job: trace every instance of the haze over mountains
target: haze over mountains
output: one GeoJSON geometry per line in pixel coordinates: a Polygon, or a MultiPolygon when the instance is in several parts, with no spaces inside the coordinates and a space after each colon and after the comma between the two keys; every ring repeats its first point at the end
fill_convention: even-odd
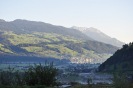
{"type": "MultiPolygon", "coordinates": [[[[80,31],[76,29],[63,27],[61,26],[57,26],[50,24],[42,22],[31,21],[18,19],[13,21],[8,22],[3,20],[0,20],[0,51],[1,55],[5,55],[24,56],[43,57],[50,57],[60,59],[66,59],[72,61],[70,62],[79,63],[101,63],[104,61],[118,49],[118,47],[110,45],[110,42],[109,44],[101,43],[103,42],[102,38],[108,39],[109,37],[103,34],[104,37],[100,37],[101,41],[95,41],[97,40],[97,36],[96,39],[95,38],[96,34],[98,36],[101,36],[102,33],[97,33],[94,28],[94,32],[90,32],[91,36],[89,36],[80,31]]],[[[121,42],[118,42],[119,46],[123,44],[119,44],[121,42]]],[[[89,35],[89,31],[87,31],[88,33],[89,35]]]]}
{"type": "Polygon", "coordinates": [[[80,31],[89,37],[97,41],[109,44],[119,47],[123,47],[121,46],[125,44],[124,43],[114,38],[112,38],[109,36],[105,34],[99,30],[95,28],[91,27],[90,28],[82,27],[78,27],[74,26],[71,28],[76,29],[80,31]]]}

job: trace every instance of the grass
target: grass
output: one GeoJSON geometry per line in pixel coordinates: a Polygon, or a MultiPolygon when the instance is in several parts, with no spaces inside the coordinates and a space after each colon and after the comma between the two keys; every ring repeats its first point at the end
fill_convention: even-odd
{"type": "Polygon", "coordinates": [[[6,48],[5,47],[3,44],[0,44],[0,51],[2,51],[6,53],[14,53],[12,51],[6,48]]]}
{"type": "Polygon", "coordinates": [[[62,36],[61,38],[66,41],[71,41],[75,43],[79,43],[84,41],[78,40],[77,39],[67,36],[69,37],[62,36]]]}
{"type": "Polygon", "coordinates": [[[20,35],[12,33],[12,32],[7,33],[9,34],[5,33],[4,35],[8,35],[8,39],[11,43],[15,45],[22,44],[37,44],[41,42],[49,42],[51,41],[45,38],[41,38],[38,36],[36,36],[32,34],[20,34],[20,35]]]}
{"type": "Polygon", "coordinates": [[[34,46],[31,46],[27,47],[22,47],[22,48],[27,50],[29,52],[42,52],[43,50],[43,48],[41,47],[34,46]]]}

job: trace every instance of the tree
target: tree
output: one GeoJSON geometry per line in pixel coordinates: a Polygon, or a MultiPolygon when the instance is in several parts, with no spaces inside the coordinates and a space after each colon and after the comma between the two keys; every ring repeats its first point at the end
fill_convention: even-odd
{"type": "Polygon", "coordinates": [[[41,85],[52,86],[56,84],[56,80],[57,70],[58,69],[54,68],[52,63],[48,64],[45,64],[44,66],[40,64],[38,65],[32,66],[25,72],[25,76],[23,77],[25,77],[25,81],[27,85],[41,85]]]}
{"type": "Polygon", "coordinates": [[[92,84],[92,78],[90,76],[87,81],[88,85],[92,84]]]}
{"type": "Polygon", "coordinates": [[[131,88],[128,80],[126,76],[126,75],[121,72],[116,72],[113,74],[114,78],[113,76],[114,80],[113,78],[113,84],[115,88],[131,88]]]}
{"type": "Polygon", "coordinates": [[[26,85],[30,86],[41,85],[48,86],[52,86],[56,85],[56,82],[57,70],[53,65],[53,63],[47,63],[44,65],[40,65],[42,64],[37,65],[35,64],[34,66],[30,66],[28,69],[23,72],[17,71],[11,68],[8,68],[10,69],[4,71],[0,71],[0,87],[1,85],[8,86],[15,86],[19,85],[17,86],[26,85]]]}

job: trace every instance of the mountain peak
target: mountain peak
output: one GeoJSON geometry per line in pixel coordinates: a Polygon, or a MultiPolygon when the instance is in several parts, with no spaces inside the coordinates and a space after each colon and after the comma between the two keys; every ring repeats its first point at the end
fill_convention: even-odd
{"type": "Polygon", "coordinates": [[[87,31],[88,30],[94,32],[99,32],[97,33],[101,32],[101,31],[93,27],[88,28],[86,27],[80,27],[74,26],[70,28],[77,29],[83,32],[83,31],[87,31]]]}
{"type": "Polygon", "coordinates": [[[12,22],[24,21],[28,21],[29,20],[21,19],[16,19],[12,22]]]}
{"type": "Polygon", "coordinates": [[[97,41],[102,42],[104,43],[114,45],[112,46],[122,47],[122,46],[124,43],[114,38],[112,38],[109,36],[105,34],[99,30],[93,27],[88,28],[86,27],[78,27],[74,26],[71,28],[76,29],[80,31],[89,37],[97,41]]]}

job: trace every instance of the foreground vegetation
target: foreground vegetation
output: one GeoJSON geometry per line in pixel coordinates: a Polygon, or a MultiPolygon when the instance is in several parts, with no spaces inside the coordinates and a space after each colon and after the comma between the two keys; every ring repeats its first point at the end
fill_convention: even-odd
{"type": "MultiPolygon", "coordinates": [[[[60,86],[64,85],[62,83],[57,81],[58,70],[55,68],[54,67],[52,63],[45,63],[45,65],[37,64],[30,66],[29,67],[29,68],[25,70],[20,72],[21,71],[16,70],[13,68],[4,69],[0,71],[0,88],[63,88],[60,86]]],[[[88,78],[88,85],[84,85],[76,82],[69,82],[71,83],[67,84],[71,86],[67,88],[133,88],[133,79],[128,77],[128,76],[120,72],[115,72],[113,76],[113,84],[106,84],[102,83],[96,84],[92,84],[92,79],[90,78],[88,78]]]]}
{"type": "Polygon", "coordinates": [[[51,63],[49,63],[44,65],[38,64],[40,65],[31,66],[26,70],[22,72],[14,70],[14,68],[10,68],[9,66],[8,70],[4,70],[0,72],[0,86],[6,87],[8,88],[12,87],[10,88],[34,88],[38,85],[41,85],[37,87],[39,88],[44,87],[48,86],[46,87],[51,87],[57,85],[56,80],[57,73],[57,69],[53,67],[53,64],[51,63]],[[20,87],[21,86],[23,87],[20,87]]]}

